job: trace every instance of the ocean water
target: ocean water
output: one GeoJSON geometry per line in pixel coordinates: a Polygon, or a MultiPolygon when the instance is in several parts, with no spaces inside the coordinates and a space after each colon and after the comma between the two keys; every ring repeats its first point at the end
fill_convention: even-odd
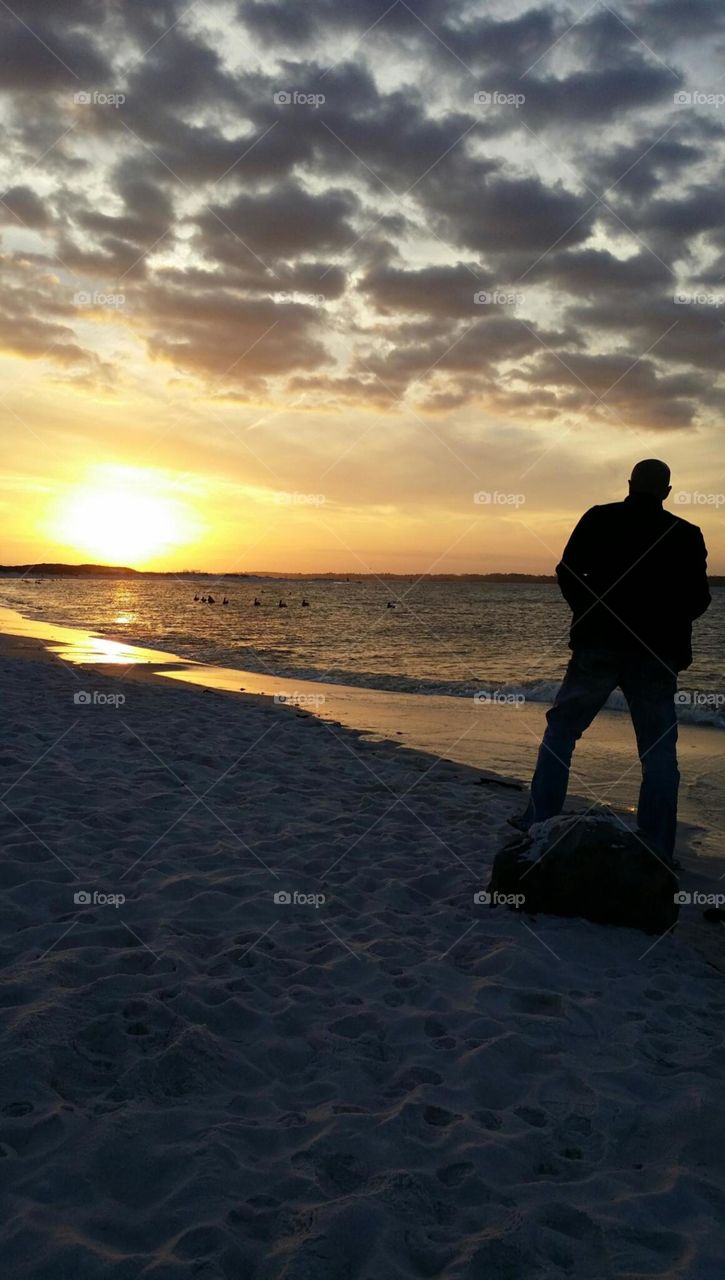
{"type": "MultiPolygon", "coordinates": [[[[554,584],[504,584],[415,580],[222,580],[213,578],[189,580],[173,578],[118,581],[99,579],[0,580],[0,601],[30,617],[85,627],[125,641],[165,649],[197,661],[300,680],[306,679],[390,691],[470,697],[475,693],[538,702],[550,702],[566,665],[569,610],[554,584]],[[216,604],[195,603],[193,596],[212,594],[216,604]]],[[[715,588],[712,608],[695,625],[695,664],[681,675],[680,720],[725,728],[725,588],[715,588]]],[[[612,710],[626,710],[620,694],[615,694],[609,704],[612,710]]]]}

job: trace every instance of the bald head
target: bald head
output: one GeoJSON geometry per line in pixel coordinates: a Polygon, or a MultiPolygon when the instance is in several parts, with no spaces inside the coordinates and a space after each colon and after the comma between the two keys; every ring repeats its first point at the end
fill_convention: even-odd
{"type": "Polygon", "coordinates": [[[670,492],[670,468],[663,462],[656,459],[646,459],[637,463],[633,469],[629,482],[629,488],[630,494],[646,494],[657,498],[662,502],[670,492]]]}

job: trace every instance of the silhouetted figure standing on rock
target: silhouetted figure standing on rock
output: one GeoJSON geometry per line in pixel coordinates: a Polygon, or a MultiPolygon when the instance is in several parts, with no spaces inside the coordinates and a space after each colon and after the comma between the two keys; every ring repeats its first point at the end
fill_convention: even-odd
{"type": "Polygon", "coordinates": [[[527,809],[513,824],[523,829],[560,813],[566,797],[570,764],[575,745],[617,686],[625,696],[634,726],[642,772],[637,818],[639,833],[648,846],[669,864],[674,856],[679,775],[677,763],[675,698],[678,672],[692,664],[691,622],[705,612],[711,600],[706,573],[707,551],[699,528],[662,508],[670,489],[670,470],[664,462],[650,459],[636,463],[629,481],[629,495],[624,501],[590,508],[575,527],[557,569],[558,583],[573,613],[570,637],[571,657],[564,680],[547,715],[548,725],[541,745],[527,809]]]}

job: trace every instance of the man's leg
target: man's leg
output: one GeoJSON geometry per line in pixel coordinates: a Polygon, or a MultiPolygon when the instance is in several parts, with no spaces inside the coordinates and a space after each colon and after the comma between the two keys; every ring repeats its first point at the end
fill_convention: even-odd
{"type": "Polygon", "coordinates": [[[629,660],[621,686],[628,703],[634,727],[642,770],[642,777],[637,818],[640,832],[650,845],[667,861],[673,860],[676,835],[677,803],[679,780],[676,745],[677,741],[677,723],[674,700],[677,684],[676,673],[652,654],[629,660]]]}
{"type": "Polygon", "coordinates": [[[566,799],[571,759],[577,741],[589,726],[619,682],[620,662],[618,656],[601,650],[581,649],[572,655],[564,680],[547,715],[547,726],[539,752],[531,787],[529,803],[517,826],[528,828],[532,823],[545,820],[560,813],[566,799]]]}

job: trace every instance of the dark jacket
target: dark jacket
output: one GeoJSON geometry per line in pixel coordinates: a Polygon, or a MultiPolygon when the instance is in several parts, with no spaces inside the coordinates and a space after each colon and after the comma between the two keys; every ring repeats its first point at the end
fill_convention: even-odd
{"type": "Polygon", "coordinates": [[[691,623],[707,609],[711,599],[706,575],[706,548],[700,529],[663,508],[658,499],[639,493],[617,503],[593,507],[583,515],[570,538],[556,571],[560,589],[573,611],[570,648],[595,647],[625,652],[648,652],[660,657],[678,671],[692,664],[691,623]]]}

